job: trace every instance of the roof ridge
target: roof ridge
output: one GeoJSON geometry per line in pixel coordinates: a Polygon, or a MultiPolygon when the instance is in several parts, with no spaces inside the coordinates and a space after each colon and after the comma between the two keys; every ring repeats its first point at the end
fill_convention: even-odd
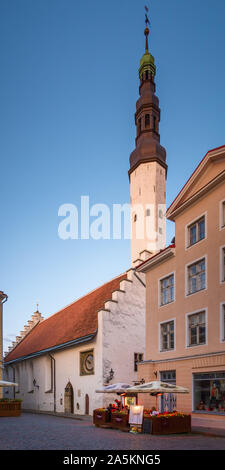
{"type": "Polygon", "coordinates": [[[113,278],[97,287],[88,292],[89,293],[84,294],[80,297],[75,300],[64,307],[63,307],[54,313],[51,314],[40,323],[42,323],[46,322],[49,319],[58,314],[69,307],[73,305],[80,300],[96,291],[101,288],[113,281],[126,274],[128,274],[125,272],[121,274],[116,276],[117,277],[113,278]]]}
{"type": "Polygon", "coordinates": [[[120,287],[120,282],[127,279],[127,272],[123,272],[122,274],[118,275],[77,299],[73,302],[48,317],[44,320],[40,322],[43,326],[38,328],[39,323],[28,333],[9,353],[6,358],[6,363],[14,357],[16,353],[16,359],[17,358],[27,355],[26,346],[21,350],[20,345],[25,343],[25,340],[29,338],[34,338],[30,344],[28,339],[28,346],[29,352],[33,352],[45,349],[53,346],[53,340],[55,345],[67,343],[72,340],[92,334],[96,330],[97,312],[100,308],[104,308],[105,301],[109,298],[109,293],[112,298],[112,292],[116,287],[120,287]],[[51,328],[52,323],[57,325],[58,330],[52,334],[50,331],[50,340],[48,335],[49,327],[51,328]],[[44,339],[42,342],[41,340],[42,348],[40,344],[40,338],[44,333],[44,339]],[[70,331],[70,327],[74,329],[75,326],[75,331],[70,331]],[[64,320],[68,317],[68,326],[66,321],[64,320]],[[62,326],[62,331],[58,329],[62,326]],[[67,332],[69,327],[70,334],[67,332]],[[45,322],[49,320],[48,324],[45,322]],[[19,347],[18,351],[17,354],[16,351],[19,347]]]}
{"type": "Polygon", "coordinates": [[[173,200],[169,206],[166,211],[166,215],[168,213],[171,208],[183,191],[188,184],[199,168],[206,158],[208,154],[215,152],[224,148],[225,148],[225,145],[224,145],[208,150],[207,152],[200,161],[193,171],[190,176],[183,185],[182,187],[175,198],[173,200]]]}

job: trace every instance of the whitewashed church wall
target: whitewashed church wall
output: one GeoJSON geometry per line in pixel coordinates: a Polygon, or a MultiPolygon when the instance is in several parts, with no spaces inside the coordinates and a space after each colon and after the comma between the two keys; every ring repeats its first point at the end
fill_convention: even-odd
{"type": "MultiPolygon", "coordinates": [[[[112,368],[114,372],[113,380],[109,383],[125,382],[133,385],[137,378],[137,372],[134,371],[134,353],[145,353],[145,288],[135,276],[131,270],[130,277],[133,281],[133,284],[126,281],[121,282],[121,288],[125,292],[114,292],[113,297],[118,303],[112,302],[108,302],[108,307],[111,312],[104,312],[103,319],[103,370],[108,371],[112,368]]],[[[106,395],[103,398],[104,405],[108,404],[110,397],[106,395]]],[[[107,304],[104,306],[107,308],[107,304]]]]}
{"type": "MultiPolygon", "coordinates": [[[[95,393],[95,390],[102,387],[102,364],[101,349],[97,335],[96,340],[79,347],[75,347],[51,354],[54,357],[56,366],[56,412],[64,412],[64,393],[66,385],[70,382],[73,386],[74,398],[74,414],[85,414],[85,397],[87,393],[89,397],[89,412],[91,415],[94,408],[102,406],[102,395],[95,393]],[[94,375],[80,376],[80,352],[86,351],[94,349],[94,375]]],[[[51,362],[49,356],[45,355],[36,358],[25,360],[12,366],[7,366],[8,374],[8,380],[14,380],[14,375],[19,378],[19,387],[16,388],[15,398],[23,399],[22,408],[31,410],[50,411],[54,411],[54,401],[53,384],[51,384],[51,362]]],[[[14,390],[8,388],[8,392],[5,396],[9,398],[13,398],[14,390]]]]}

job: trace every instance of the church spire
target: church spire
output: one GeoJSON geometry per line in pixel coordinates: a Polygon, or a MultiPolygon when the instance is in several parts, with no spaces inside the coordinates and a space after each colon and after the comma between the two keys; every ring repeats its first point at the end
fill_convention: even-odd
{"type": "MultiPolygon", "coordinates": [[[[166,161],[166,152],[160,143],[159,125],[160,119],[160,115],[159,100],[155,93],[155,82],[156,68],[154,58],[149,50],[149,29],[150,23],[147,13],[145,16],[145,52],[141,58],[139,69],[139,92],[140,96],[136,104],[135,120],[136,128],[136,133],[135,148],[130,157],[130,167],[129,171],[132,218],[132,229],[131,254],[133,263],[165,247],[165,217],[162,217],[162,208],[165,204],[165,187],[167,166],[166,161]],[[141,216],[134,211],[138,204],[143,207],[144,220],[142,226],[150,228],[151,233],[155,234],[150,241],[146,233],[141,239],[136,236],[137,230],[137,222],[141,216]],[[150,222],[148,217],[154,215],[150,222]]],[[[145,9],[148,12],[147,6],[145,9]]]]}
{"type": "MultiPolygon", "coordinates": [[[[155,82],[156,68],[154,58],[149,51],[149,46],[148,42],[149,30],[148,26],[150,23],[146,13],[145,18],[146,26],[144,32],[146,39],[145,52],[140,61],[139,74],[140,85],[139,90],[140,97],[136,104],[135,122],[137,131],[136,136],[136,148],[130,157],[130,166],[129,175],[142,160],[155,158],[164,168],[167,168],[166,161],[166,150],[159,144],[160,140],[159,130],[160,114],[159,102],[158,98],[155,94],[155,82]]],[[[149,10],[145,7],[146,12],[149,10]]]]}

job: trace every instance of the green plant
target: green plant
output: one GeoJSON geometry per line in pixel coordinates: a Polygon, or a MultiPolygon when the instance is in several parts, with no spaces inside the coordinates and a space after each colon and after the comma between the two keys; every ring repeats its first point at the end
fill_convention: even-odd
{"type": "Polygon", "coordinates": [[[22,399],[14,399],[4,398],[0,398],[0,403],[13,403],[22,402],[22,399]]]}
{"type": "Polygon", "coordinates": [[[126,415],[129,413],[126,411],[114,411],[113,414],[116,415],[126,415]]]}

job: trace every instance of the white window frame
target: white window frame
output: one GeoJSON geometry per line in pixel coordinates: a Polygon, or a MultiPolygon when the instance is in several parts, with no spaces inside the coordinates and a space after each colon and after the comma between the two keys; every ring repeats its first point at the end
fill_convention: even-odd
{"type": "Polygon", "coordinates": [[[224,327],[225,320],[224,316],[225,312],[225,299],[223,303],[222,301],[220,304],[220,342],[223,343],[225,342],[225,325],[224,327]]]}
{"type": "Polygon", "coordinates": [[[172,304],[176,301],[176,280],[175,271],[174,271],[165,275],[158,279],[158,307],[160,308],[165,307],[172,304]],[[163,304],[161,304],[161,281],[162,281],[167,278],[173,275],[174,277],[174,299],[171,301],[167,303],[163,304]]]}
{"type": "Polygon", "coordinates": [[[225,274],[224,259],[223,252],[225,249],[225,245],[224,245],[220,247],[220,284],[224,284],[225,282],[225,274]]]}
{"type": "Polygon", "coordinates": [[[223,219],[223,204],[225,204],[225,199],[224,199],[219,202],[219,230],[223,230],[225,227],[225,221],[223,219]]]}
{"type": "Polygon", "coordinates": [[[207,211],[192,219],[194,220],[188,222],[185,226],[185,250],[189,250],[190,249],[194,246],[198,245],[207,239],[207,211]],[[189,243],[189,227],[194,224],[198,222],[203,216],[205,219],[205,237],[201,240],[200,240],[195,243],[191,245],[189,243]]]}
{"type": "Polygon", "coordinates": [[[194,348],[204,347],[208,345],[208,307],[204,307],[198,310],[186,313],[185,318],[185,322],[186,326],[185,328],[186,332],[185,337],[186,335],[185,342],[185,348],[189,350],[189,349],[194,348]],[[204,312],[205,314],[205,340],[206,340],[204,344],[190,345],[189,344],[189,317],[196,314],[202,313],[204,312]]]}
{"type": "Polygon", "coordinates": [[[208,257],[206,254],[192,261],[185,265],[185,297],[189,297],[193,295],[195,295],[202,292],[207,291],[208,287],[208,278],[207,274],[208,268],[208,257]],[[205,259],[205,288],[192,293],[189,293],[189,286],[188,269],[190,266],[199,262],[204,259],[205,259]]]}
{"type": "Polygon", "coordinates": [[[158,325],[158,349],[159,353],[168,353],[176,351],[176,318],[172,318],[161,322],[158,325]],[[161,325],[172,322],[173,321],[174,323],[174,348],[165,350],[162,350],[161,339],[161,325]]]}

